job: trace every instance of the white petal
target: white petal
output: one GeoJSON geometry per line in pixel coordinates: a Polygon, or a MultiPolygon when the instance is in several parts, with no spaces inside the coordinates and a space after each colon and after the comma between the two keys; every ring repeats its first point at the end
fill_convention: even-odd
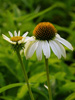
{"type": "Polygon", "coordinates": [[[20,31],[18,31],[18,36],[20,36],[20,31]]]}
{"type": "Polygon", "coordinates": [[[13,38],[13,35],[9,30],[8,32],[11,38],[12,36],[13,38]]]}
{"type": "Polygon", "coordinates": [[[2,34],[3,39],[8,40],[10,40],[6,35],[2,34]]]}
{"type": "Polygon", "coordinates": [[[34,36],[30,37],[27,36],[25,40],[25,42],[32,41],[36,40],[35,39],[35,37],[34,36]]]}
{"type": "Polygon", "coordinates": [[[8,37],[3,34],[2,35],[3,39],[4,39],[12,44],[16,44],[16,42],[12,42],[8,37]]]}
{"type": "Polygon", "coordinates": [[[14,36],[17,36],[17,32],[15,30],[14,32],[14,36]]]}
{"type": "Polygon", "coordinates": [[[50,50],[49,43],[47,41],[43,41],[42,44],[42,46],[43,52],[47,59],[48,58],[50,57],[50,50]]]}
{"type": "Polygon", "coordinates": [[[71,44],[66,40],[57,35],[56,36],[55,40],[56,40],[63,44],[68,48],[71,50],[73,50],[73,48],[71,44]]]}
{"type": "Polygon", "coordinates": [[[61,57],[61,52],[59,47],[55,42],[51,40],[52,41],[49,41],[50,46],[56,56],[60,59],[61,57]]]}
{"type": "Polygon", "coordinates": [[[25,42],[28,42],[31,37],[27,36],[25,39],[25,42]]]}
{"type": "Polygon", "coordinates": [[[60,38],[60,36],[57,32],[56,37],[60,38]]]}
{"type": "Polygon", "coordinates": [[[30,58],[33,54],[37,48],[38,44],[37,40],[36,42],[34,42],[31,44],[30,42],[29,46],[26,51],[26,59],[30,58]]]}
{"type": "Polygon", "coordinates": [[[36,50],[37,59],[40,60],[42,59],[42,42],[40,40],[38,43],[38,46],[36,50]]]}
{"type": "Polygon", "coordinates": [[[26,37],[28,33],[29,32],[27,32],[23,34],[22,37],[26,37]]]}
{"type": "Polygon", "coordinates": [[[19,40],[18,43],[19,44],[23,43],[23,41],[21,40],[19,40]]]}
{"type": "Polygon", "coordinates": [[[55,41],[58,45],[60,47],[61,53],[64,58],[66,58],[66,52],[62,44],[59,42],[55,40],[55,41]]]}
{"type": "Polygon", "coordinates": [[[30,41],[26,42],[27,43],[23,46],[25,47],[24,51],[25,57],[27,54],[27,52],[29,48],[32,44],[34,42],[28,42],[30,41]]]}
{"type": "Polygon", "coordinates": [[[20,39],[18,42],[18,44],[25,43],[25,38],[27,37],[23,37],[21,41],[20,39]]]}
{"type": "Polygon", "coordinates": [[[48,86],[44,84],[44,86],[47,90],[48,88],[48,86]]]}

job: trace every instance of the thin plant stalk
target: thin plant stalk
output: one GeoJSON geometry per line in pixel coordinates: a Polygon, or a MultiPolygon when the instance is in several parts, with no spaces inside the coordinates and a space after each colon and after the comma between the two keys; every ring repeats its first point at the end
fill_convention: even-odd
{"type": "Polygon", "coordinates": [[[24,75],[25,79],[27,83],[28,88],[31,99],[32,100],[34,100],[33,94],[32,93],[31,88],[28,81],[28,77],[23,63],[22,58],[21,58],[19,50],[16,50],[16,52],[20,62],[24,75]]]}
{"type": "Polygon", "coordinates": [[[49,100],[53,100],[52,97],[51,86],[49,76],[49,69],[48,62],[48,58],[47,60],[45,56],[45,60],[46,70],[47,80],[48,90],[49,96],[49,100]]]}

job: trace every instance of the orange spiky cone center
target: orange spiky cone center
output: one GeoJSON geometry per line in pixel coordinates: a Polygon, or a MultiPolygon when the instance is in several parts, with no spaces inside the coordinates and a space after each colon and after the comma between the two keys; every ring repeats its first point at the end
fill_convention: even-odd
{"type": "Polygon", "coordinates": [[[23,37],[19,36],[14,36],[16,37],[11,37],[10,40],[16,42],[20,40],[22,40],[23,37]]]}
{"type": "Polygon", "coordinates": [[[57,32],[55,28],[51,23],[47,22],[42,22],[38,24],[35,28],[33,32],[33,35],[37,38],[35,39],[44,40],[50,40],[54,38],[55,36],[56,31],[57,32]]]}

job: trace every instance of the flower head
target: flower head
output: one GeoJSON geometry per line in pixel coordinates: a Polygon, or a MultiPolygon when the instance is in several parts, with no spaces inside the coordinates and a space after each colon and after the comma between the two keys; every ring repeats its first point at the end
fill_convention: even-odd
{"type": "Polygon", "coordinates": [[[60,34],[59,36],[55,28],[51,23],[47,22],[42,22],[38,24],[35,28],[33,32],[34,36],[32,41],[28,41],[25,46],[25,52],[24,50],[25,54],[25,55],[27,59],[31,57],[36,50],[36,54],[39,61],[40,60],[42,59],[42,50],[46,58],[49,58],[51,54],[51,48],[52,50],[56,56],[60,59],[62,55],[65,59],[66,58],[66,54],[65,50],[63,46],[64,45],[70,49],[71,50],[73,50],[73,48],[71,44],[67,41],[64,39],[60,37],[60,34]]]}
{"type": "Polygon", "coordinates": [[[21,52],[19,53],[23,52],[23,50],[25,43],[29,38],[30,40],[30,37],[26,37],[28,33],[29,32],[24,33],[21,37],[20,35],[20,31],[18,31],[18,34],[15,30],[14,33],[14,35],[9,31],[10,38],[9,39],[6,35],[2,34],[3,39],[4,39],[10,43],[11,43],[14,50],[17,50],[21,52]]]}
{"type": "Polygon", "coordinates": [[[9,39],[6,35],[2,34],[3,39],[4,39],[10,43],[15,45],[18,44],[24,43],[27,35],[28,33],[29,32],[24,33],[21,37],[20,35],[20,31],[18,31],[18,35],[16,31],[14,31],[14,35],[9,31],[10,38],[9,39]]]}

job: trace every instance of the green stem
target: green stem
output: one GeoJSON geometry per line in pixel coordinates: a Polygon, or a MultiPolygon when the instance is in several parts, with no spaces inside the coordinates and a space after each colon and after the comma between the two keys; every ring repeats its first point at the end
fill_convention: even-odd
{"type": "Polygon", "coordinates": [[[25,79],[27,83],[28,88],[31,99],[31,100],[35,100],[34,99],[30,86],[28,81],[28,77],[23,63],[22,59],[20,55],[19,50],[16,50],[16,52],[20,62],[24,75],[25,79]]]}
{"type": "Polygon", "coordinates": [[[48,88],[49,96],[49,100],[52,100],[52,96],[51,87],[49,76],[49,69],[48,62],[48,58],[47,60],[45,56],[45,62],[46,68],[47,80],[48,88]]]}

